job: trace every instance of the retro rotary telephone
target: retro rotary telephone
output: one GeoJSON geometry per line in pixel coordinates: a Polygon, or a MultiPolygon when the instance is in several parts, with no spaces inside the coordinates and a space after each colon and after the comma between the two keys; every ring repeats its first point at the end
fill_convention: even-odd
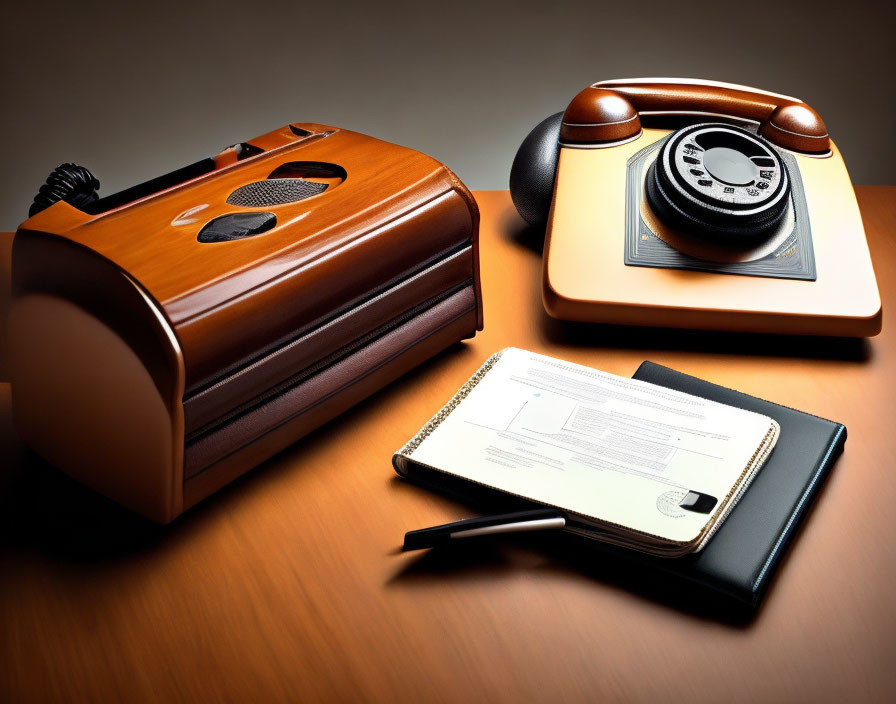
{"type": "Polygon", "coordinates": [[[789,333],[866,336],[877,334],[881,326],[880,300],[859,212],[844,162],[818,113],[801,100],[744,86],[693,79],[646,78],[605,81],[591,85],[576,96],[565,110],[542,121],[521,144],[510,175],[511,197],[521,216],[534,227],[545,226],[544,303],[549,314],[560,319],[642,325],[789,333]]]}

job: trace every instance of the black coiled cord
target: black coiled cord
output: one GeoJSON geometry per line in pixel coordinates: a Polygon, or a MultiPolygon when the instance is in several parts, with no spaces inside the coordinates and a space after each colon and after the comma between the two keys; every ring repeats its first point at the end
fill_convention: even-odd
{"type": "Polygon", "coordinates": [[[48,177],[45,184],[40,188],[29,210],[29,217],[62,200],[77,208],[82,209],[98,199],[99,180],[86,168],[70,163],[64,163],[54,169],[48,177]]]}

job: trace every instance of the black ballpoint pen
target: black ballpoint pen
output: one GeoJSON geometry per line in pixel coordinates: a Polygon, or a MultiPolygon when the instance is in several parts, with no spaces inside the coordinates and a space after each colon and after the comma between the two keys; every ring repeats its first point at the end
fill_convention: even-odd
{"type": "Polygon", "coordinates": [[[560,529],[566,526],[566,517],[561,511],[551,508],[539,509],[468,519],[432,527],[406,532],[402,550],[406,551],[429,548],[447,544],[462,539],[504,533],[553,529],[560,529]]]}

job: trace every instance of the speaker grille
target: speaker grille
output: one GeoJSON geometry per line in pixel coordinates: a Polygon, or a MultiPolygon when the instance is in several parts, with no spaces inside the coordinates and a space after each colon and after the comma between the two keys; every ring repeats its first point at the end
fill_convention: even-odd
{"type": "Polygon", "coordinates": [[[289,178],[271,179],[247,184],[232,192],[225,202],[231,205],[246,207],[268,207],[296,202],[320,194],[327,188],[329,184],[289,178]]]}

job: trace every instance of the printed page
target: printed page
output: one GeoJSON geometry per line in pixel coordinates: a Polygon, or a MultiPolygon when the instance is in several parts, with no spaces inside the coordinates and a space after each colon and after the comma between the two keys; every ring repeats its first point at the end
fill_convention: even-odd
{"type": "Polygon", "coordinates": [[[774,424],[768,417],[653,385],[510,347],[466,397],[410,455],[413,461],[539,502],[677,542],[694,541],[742,477],[774,424]],[[690,490],[716,497],[719,502],[709,515],[686,511],[677,505],[690,490]]]}

